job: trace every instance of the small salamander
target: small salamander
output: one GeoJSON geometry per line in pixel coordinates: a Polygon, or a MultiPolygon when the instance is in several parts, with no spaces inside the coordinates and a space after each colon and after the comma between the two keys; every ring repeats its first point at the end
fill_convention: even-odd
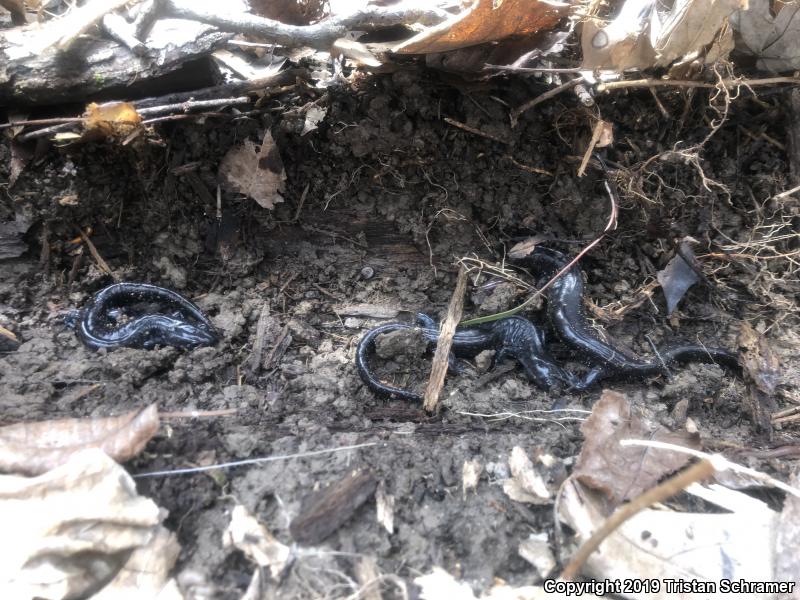
{"type": "Polygon", "coordinates": [[[158,345],[170,345],[178,347],[192,347],[215,344],[220,338],[208,319],[195,304],[172,290],[148,284],[127,282],[113,284],[97,292],[82,309],[70,313],[66,319],[66,325],[74,329],[79,339],[87,346],[95,349],[125,347],[150,349],[158,345]],[[157,303],[174,309],[170,314],[146,314],[118,326],[111,310],[143,302],[157,303]]]}
{"type": "MultiPolygon", "coordinates": [[[[548,318],[559,338],[593,367],[575,388],[583,390],[606,378],[640,379],[665,372],[664,365],[680,362],[694,361],[710,363],[719,363],[738,370],[739,366],[736,355],[722,348],[709,348],[699,345],[675,345],[659,351],[660,359],[647,360],[630,356],[598,338],[589,326],[583,311],[583,279],[577,266],[571,268],[550,286],[546,292],[548,318]]],[[[542,277],[549,278],[567,265],[569,260],[560,252],[549,248],[537,246],[529,256],[515,261],[542,277]]]]}
{"type": "MultiPolygon", "coordinates": [[[[579,381],[575,376],[558,366],[544,347],[542,331],[533,323],[522,317],[513,316],[485,324],[457,330],[453,339],[449,361],[449,371],[460,371],[454,356],[473,357],[485,349],[494,349],[496,353],[494,359],[495,363],[508,356],[519,362],[530,379],[541,388],[549,389],[559,382],[570,387],[578,385],[579,381]]],[[[415,392],[381,383],[372,373],[368,365],[368,355],[374,351],[376,338],[380,335],[399,330],[416,328],[412,325],[403,323],[386,323],[370,330],[362,338],[356,350],[356,366],[361,379],[373,392],[383,395],[394,395],[412,401],[421,401],[423,397],[415,392]]],[[[426,339],[434,344],[438,341],[439,333],[435,321],[425,314],[417,313],[417,324],[426,339]]]]}

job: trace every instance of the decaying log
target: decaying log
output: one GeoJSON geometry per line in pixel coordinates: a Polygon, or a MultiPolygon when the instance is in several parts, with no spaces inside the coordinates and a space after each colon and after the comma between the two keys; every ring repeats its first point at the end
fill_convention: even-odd
{"type": "MultiPolygon", "coordinates": [[[[149,95],[159,88],[153,81],[174,74],[187,64],[205,57],[236,34],[253,34],[266,42],[288,47],[306,46],[321,50],[330,50],[333,42],[353,30],[369,31],[404,24],[436,24],[447,18],[448,13],[436,8],[401,8],[369,7],[306,26],[289,25],[247,13],[218,15],[202,9],[192,2],[183,0],[155,0],[145,5],[144,17],[131,23],[113,13],[103,14],[96,10],[86,22],[74,24],[74,35],[57,19],[38,25],[16,28],[0,32],[0,104],[20,105],[57,103],[149,95]],[[103,28],[91,27],[94,22],[101,22],[105,31],[124,43],[100,38],[103,28]],[[174,27],[176,35],[170,35],[167,27],[174,27]]],[[[162,79],[160,90],[181,88],[186,89],[208,86],[211,82],[196,75],[196,81],[166,84],[162,79]]]]}
{"type": "MultiPolygon", "coordinates": [[[[154,87],[153,80],[175,74],[189,62],[206,55],[227,42],[233,34],[219,32],[210,25],[199,30],[195,38],[180,46],[168,45],[162,48],[149,47],[148,56],[137,56],[116,41],[84,37],[77,39],[66,52],[52,47],[37,55],[14,58],[20,48],[10,42],[6,32],[0,33],[0,105],[57,104],[67,102],[82,102],[100,97],[132,97],[131,88],[138,88],[138,95],[145,94],[154,87]]],[[[209,85],[211,81],[194,75],[194,85],[209,85]]],[[[173,87],[186,87],[176,82],[173,87]]]]}

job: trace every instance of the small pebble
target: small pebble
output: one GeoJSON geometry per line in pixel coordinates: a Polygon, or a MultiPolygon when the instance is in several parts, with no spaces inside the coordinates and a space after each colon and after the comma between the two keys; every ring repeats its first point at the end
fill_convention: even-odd
{"type": "Polygon", "coordinates": [[[375,273],[373,268],[369,266],[366,266],[361,269],[360,274],[361,279],[365,280],[369,280],[373,277],[375,273]]]}

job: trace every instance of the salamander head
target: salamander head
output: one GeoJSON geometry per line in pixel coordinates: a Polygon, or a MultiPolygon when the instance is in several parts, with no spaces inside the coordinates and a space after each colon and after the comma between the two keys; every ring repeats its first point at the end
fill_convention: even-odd
{"type": "Polygon", "coordinates": [[[160,331],[160,344],[169,345],[180,347],[191,347],[213,345],[219,341],[218,335],[211,329],[204,325],[196,325],[183,320],[175,319],[171,319],[170,326],[165,328],[160,331]]]}

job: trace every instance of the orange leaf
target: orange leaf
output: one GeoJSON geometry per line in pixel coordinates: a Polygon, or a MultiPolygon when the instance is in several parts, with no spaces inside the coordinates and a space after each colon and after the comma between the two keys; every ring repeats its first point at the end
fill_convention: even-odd
{"type": "Polygon", "coordinates": [[[561,2],[533,0],[476,0],[471,6],[454,17],[403,42],[394,48],[394,52],[405,54],[418,54],[442,52],[515,37],[530,36],[542,30],[547,30],[555,26],[565,13],[571,4],[561,2]]]}

